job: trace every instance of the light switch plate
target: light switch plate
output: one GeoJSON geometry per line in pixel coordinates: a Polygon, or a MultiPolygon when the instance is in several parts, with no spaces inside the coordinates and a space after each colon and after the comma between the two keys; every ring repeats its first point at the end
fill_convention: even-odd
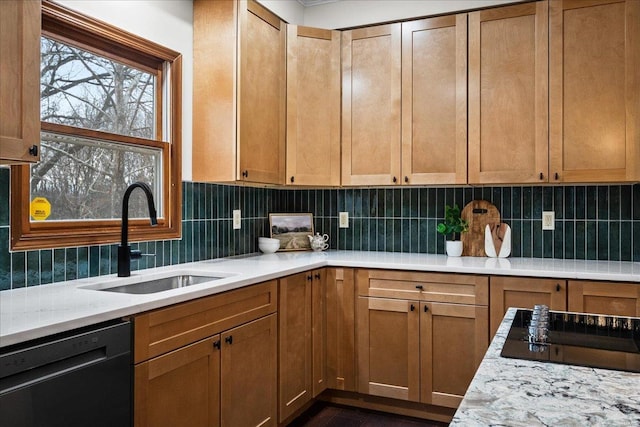
{"type": "Polygon", "coordinates": [[[349,216],[348,212],[340,212],[339,215],[339,228],[349,228],[349,216]]]}
{"type": "Polygon", "coordinates": [[[233,210],[233,229],[241,229],[241,210],[233,210]]]}
{"type": "Polygon", "coordinates": [[[543,211],[542,216],[542,229],[545,230],[554,230],[555,228],[555,212],[553,211],[543,211]]]}

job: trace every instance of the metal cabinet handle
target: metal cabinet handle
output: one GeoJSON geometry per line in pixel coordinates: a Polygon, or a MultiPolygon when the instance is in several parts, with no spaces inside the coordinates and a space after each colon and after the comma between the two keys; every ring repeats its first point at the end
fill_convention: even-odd
{"type": "Polygon", "coordinates": [[[543,172],[540,172],[539,177],[540,180],[543,180],[544,179],[544,175],[543,172]]]}
{"type": "Polygon", "coordinates": [[[229,344],[232,344],[233,340],[232,335],[229,336],[225,338],[225,342],[229,344]]]}
{"type": "Polygon", "coordinates": [[[413,311],[415,310],[415,306],[412,304],[411,303],[410,310],[413,311]]]}
{"type": "Polygon", "coordinates": [[[221,345],[220,340],[216,340],[213,344],[213,346],[214,348],[219,350],[221,347],[221,345]]]}
{"type": "Polygon", "coordinates": [[[559,180],[559,175],[556,171],[554,175],[555,180],[559,180]]]}
{"type": "Polygon", "coordinates": [[[39,155],[38,154],[39,149],[38,145],[32,145],[29,149],[29,153],[30,155],[35,157],[39,155]]]}
{"type": "Polygon", "coordinates": [[[426,304],[424,307],[424,311],[425,313],[428,312],[428,307],[426,304]]]}
{"type": "Polygon", "coordinates": [[[314,280],[313,279],[313,277],[311,274],[307,276],[307,280],[310,281],[314,280]]]}
{"type": "Polygon", "coordinates": [[[318,273],[317,274],[316,273],[314,277],[316,280],[320,280],[321,279],[321,275],[318,273]]]}
{"type": "Polygon", "coordinates": [[[558,293],[561,289],[561,288],[560,284],[557,284],[556,286],[556,290],[558,293]]]}
{"type": "Polygon", "coordinates": [[[294,183],[294,176],[291,176],[290,178],[290,182],[293,183],[294,183]]]}
{"type": "Polygon", "coordinates": [[[404,178],[404,182],[407,183],[409,182],[409,180],[408,176],[405,176],[404,178]]]}
{"type": "Polygon", "coordinates": [[[423,289],[424,291],[424,286],[422,285],[416,285],[415,288],[422,291],[423,289]]]}
{"type": "Polygon", "coordinates": [[[397,183],[397,178],[394,176],[392,179],[393,183],[397,183]]]}

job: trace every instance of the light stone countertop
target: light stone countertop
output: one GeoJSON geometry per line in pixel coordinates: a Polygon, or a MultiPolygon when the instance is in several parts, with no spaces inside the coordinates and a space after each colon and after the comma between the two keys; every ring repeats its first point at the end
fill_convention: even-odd
{"type": "Polygon", "coordinates": [[[640,426],[640,374],[610,370],[507,358],[501,357],[500,353],[517,309],[511,307],[506,314],[453,419],[450,426],[528,426],[608,426],[640,426]]]}
{"type": "Polygon", "coordinates": [[[475,257],[451,257],[427,254],[351,251],[330,251],[326,252],[287,252],[220,259],[135,271],[130,278],[121,278],[111,275],[4,291],[0,291],[0,348],[37,338],[209,295],[325,266],[391,269],[458,273],[620,281],[640,283],[640,263],[523,258],[496,259],[475,257]],[[138,295],[99,291],[86,288],[133,283],[172,274],[205,274],[218,273],[227,277],[211,282],[152,294],[138,295]]]}

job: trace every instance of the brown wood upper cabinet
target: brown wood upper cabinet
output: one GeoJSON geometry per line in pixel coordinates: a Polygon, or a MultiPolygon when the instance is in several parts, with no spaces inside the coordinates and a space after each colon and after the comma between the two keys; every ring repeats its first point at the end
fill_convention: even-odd
{"type": "Polygon", "coordinates": [[[640,3],[636,0],[555,0],[550,3],[550,162],[551,182],[599,182],[632,181],[640,179],[640,3]]]}
{"type": "Polygon", "coordinates": [[[285,118],[286,92],[285,75],[286,38],[285,23],[254,0],[220,1],[196,0],[194,4],[194,49],[193,144],[193,179],[197,181],[233,181],[237,180],[261,183],[284,184],[285,164],[285,118]]]}
{"type": "Polygon", "coordinates": [[[325,185],[340,186],[340,180],[340,32],[292,25],[287,25],[287,124],[286,135],[287,147],[286,170],[286,185],[325,185]]]}
{"type": "Polygon", "coordinates": [[[402,23],[402,184],[465,184],[467,180],[467,14],[461,14],[425,19],[402,23]]]}
{"type": "Polygon", "coordinates": [[[40,36],[41,16],[39,0],[9,0],[0,2],[0,164],[30,163],[39,161],[40,149],[40,91],[40,36]]]}
{"type": "Polygon", "coordinates": [[[391,185],[400,183],[401,163],[400,157],[401,131],[400,111],[401,93],[401,24],[398,23],[344,31],[342,35],[342,185],[391,185]]]}
{"type": "Polygon", "coordinates": [[[469,139],[468,143],[469,173],[468,182],[474,184],[509,183],[547,182],[548,160],[548,23],[547,2],[543,1],[478,11],[469,14],[469,139]]]}
{"type": "Polygon", "coordinates": [[[460,184],[467,182],[467,52],[467,14],[461,14],[366,28],[343,32],[342,52],[343,76],[343,104],[342,127],[343,158],[342,185],[460,184]]]}

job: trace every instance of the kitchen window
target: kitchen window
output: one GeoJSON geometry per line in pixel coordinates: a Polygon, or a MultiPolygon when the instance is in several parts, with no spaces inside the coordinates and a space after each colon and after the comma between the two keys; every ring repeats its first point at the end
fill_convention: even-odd
{"type": "Polygon", "coordinates": [[[48,1],[42,1],[41,70],[41,160],[38,164],[11,167],[11,248],[17,250],[111,243],[119,241],[123,193],[129,185],[137,181],[147,182],[152,188],[158,214],[158,226],[150,229],[145,196],[140,190],[132,193],[129,206],[129,234],[132,240],[157,240],[180,237],[181,162],[181,54],[48,1]]]}

